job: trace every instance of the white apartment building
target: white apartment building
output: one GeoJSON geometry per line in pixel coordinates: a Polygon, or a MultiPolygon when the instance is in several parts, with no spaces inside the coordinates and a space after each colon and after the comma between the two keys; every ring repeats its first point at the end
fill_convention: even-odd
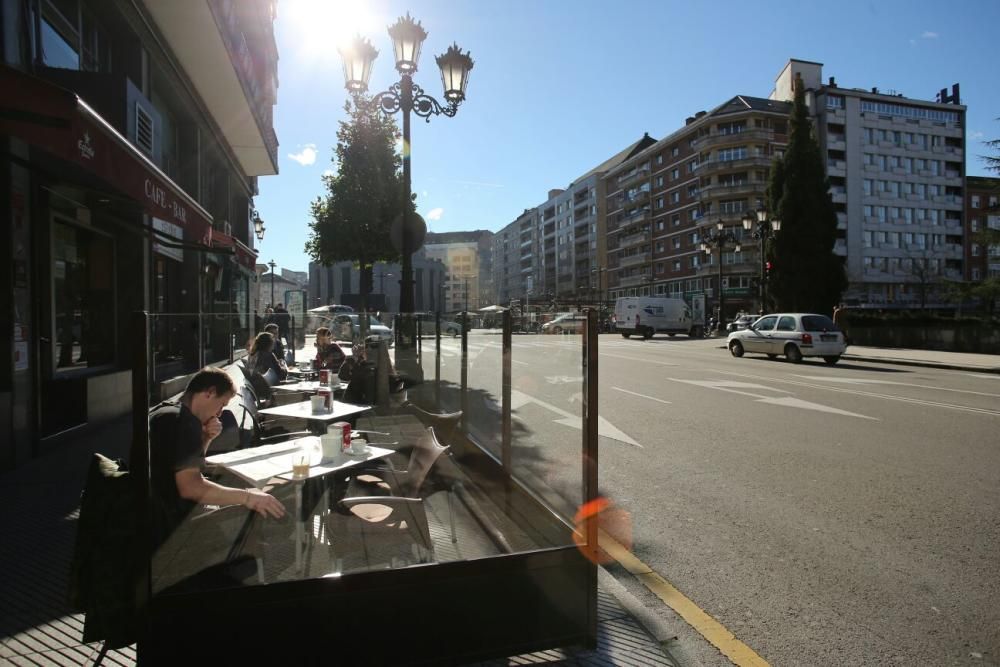
{"type": "MultiPolygon", "coordinates": [[[[927,101],[906,97],[894,91],[838,87],[833,78],[822,84],[822,64],[791,59],[780,73],[770,99],[791,100],[794,77],[801,75],[813,113],[838,215],[839,236],[835,251],[846,258],[849,287],[843,299],[850,304],[878,307],[917,306],[923,289],[944,280],[961,280],[964,275],[963,217],[965,180],[965,106],[960,104],[957,84],[939,93],[937,101],[927,101]]],[[[939,305],[934,293],[926,305],[939,305]]]]}

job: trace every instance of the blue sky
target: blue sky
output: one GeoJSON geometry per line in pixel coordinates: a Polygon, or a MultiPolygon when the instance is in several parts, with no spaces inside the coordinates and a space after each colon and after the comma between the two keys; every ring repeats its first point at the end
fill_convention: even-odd
{"type": "Polygon", "coordinates": [[[322,193],[321,173],[337,169],[331,159],[346,96],[336,42],[360,30],[381,53],[373,68],[371,90],[382,90],[398,80],[385,27],[408,10],[428,32],[415,82],[441,100],[441,79],[433,58],[455,41],[475,59],[466,100],[455,117],[414,118],[412,126],[412,173],[418,208],[432,231],[501,229],[524,209],[542,204],[549,189],[562,187],[648,132],[658,139],[682,126],[686,117],[740,94],[767,97],[778,73],[790,57],[824,63],[824,80],[833,75],[840,86],[895,90],[909,97],[932,100],[938,90],[960,82],[962,101],[968,106],[967,174],[984,175],[982,140],[1000,136],[1000,83],[995,66],[996,27],[1000,24],[1000,4],[997,0],[812,2],[808,0],[598,2],[591,0],[413,0],[409,1],[279,0],[275,29],[280,58],[275,127],[279,140],[279,175],[260,178],[257,204],[268,230],[259,245],[260,261],[275,260],[280,267],[306,271],[309,260],[303,249],[308,233],[309,203],[322,193]]]}

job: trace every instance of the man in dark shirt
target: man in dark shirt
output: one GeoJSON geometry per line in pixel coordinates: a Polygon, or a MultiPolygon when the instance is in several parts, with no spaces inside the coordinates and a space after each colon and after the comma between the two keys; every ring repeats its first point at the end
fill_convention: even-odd
{"type": "Polygon", "coordinates": [[[291,316],[282,303],[278,303],[274,310],[274,314],[270,321],[278,325],[280,338],[284,338],[286,340],[290,340],[290,332],[291,316]]]}
{"type": "Polygon", "coordinates": [[[197,506],[233,506],[206,521],[199,521],[197,529],[191,528],[188,535],[178,541],[200,551],[192,556],[203,567],[233,554],[232,543],[221,545],[222,555],[212,553],[203,531],[233,533],[225,523],[236,527],[236,533],[249,517],[241,506],[262,516],[280,519],[285,513],[285,507],[274,496],[254,488],[236,488],[220,485],[205,478],[201,471],[209,445],[223,431],[219,417],[224,407],[235,394],[235,388],[229,376],[222,369],[206,368],[193,375],[179,403],[160,406],[152,411],[149,422],[151,483],[154,499],[154,532],[157,546],[162,545],[184,525],[192,524],[188,517],[197,506]]]}

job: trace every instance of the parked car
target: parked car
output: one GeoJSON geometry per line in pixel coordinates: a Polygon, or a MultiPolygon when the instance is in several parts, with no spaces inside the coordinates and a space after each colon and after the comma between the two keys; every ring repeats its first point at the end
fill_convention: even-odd
{"type": "Polygon", "coordinates": [[[797,313],[766,314],[745,329],[728,334],[727,345],[733,357],[741,357],[746,353],[762,353],[773,359],[782,354],[790,361],[797,363],[807,356],[822,357],[827,364],[836,364],[846,348],[843,332],[826,315],[797,313]]]}
{"type": "MultiPolygon", "coordinates": [[[[415,313],[419,320],[421,325],[421,331],[423,336],[434,335],[435,331],[437,314],[432,312],[425,312],[421,313],[415,313]]],[[[441,324],[441,333],[445,335],[457,336],[462,334],[462,325],[456,321],[450,320],[442,315],[441,324]]]]}
{"type": "Polygon", "coordinates": [[[587,319],[586,315],[582,313],[565,313],[559,315],[550,321],[545,323],[541,327],[541,332],[554,334],[569,333],[582,333],[586,325],[587,319]]]}
{"type": "Polygon", "coordinates": [[[727,331],[730,332],[739,331],[747,328],[751,324],[761,317],[758,315],[742,315],[727,324],[727,331]]]}
{"type": "MultiPolygon", "coordinates": [[[[361,339],[360,315],[356,313],[342,313],[333,316],[328,325],[332,332],[334,339],[338,341],[347,340],[358,343],[361,339]]],[[[369,315],[369,336],[376,335],[389,346],[393,345],[394,336],[392,330],[386,326],[374,315],[369,315]]]]}

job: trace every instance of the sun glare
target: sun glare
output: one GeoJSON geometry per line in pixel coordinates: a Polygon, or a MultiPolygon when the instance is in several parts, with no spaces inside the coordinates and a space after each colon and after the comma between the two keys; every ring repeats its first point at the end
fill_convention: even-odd
{"type": "Polygon", "coordinates": [[[334,58],[339,60],[337,49],[340,45],[346,43],[357,34],[374,39],[382,36],[376,33],[384,29],[385,22],[380,19],[370,2],[358,0],[290,0],[281,3],[279,13],[288,18],[293,25],[298,38],[299,51],[305,56],[312,58],[334,58]]]}

